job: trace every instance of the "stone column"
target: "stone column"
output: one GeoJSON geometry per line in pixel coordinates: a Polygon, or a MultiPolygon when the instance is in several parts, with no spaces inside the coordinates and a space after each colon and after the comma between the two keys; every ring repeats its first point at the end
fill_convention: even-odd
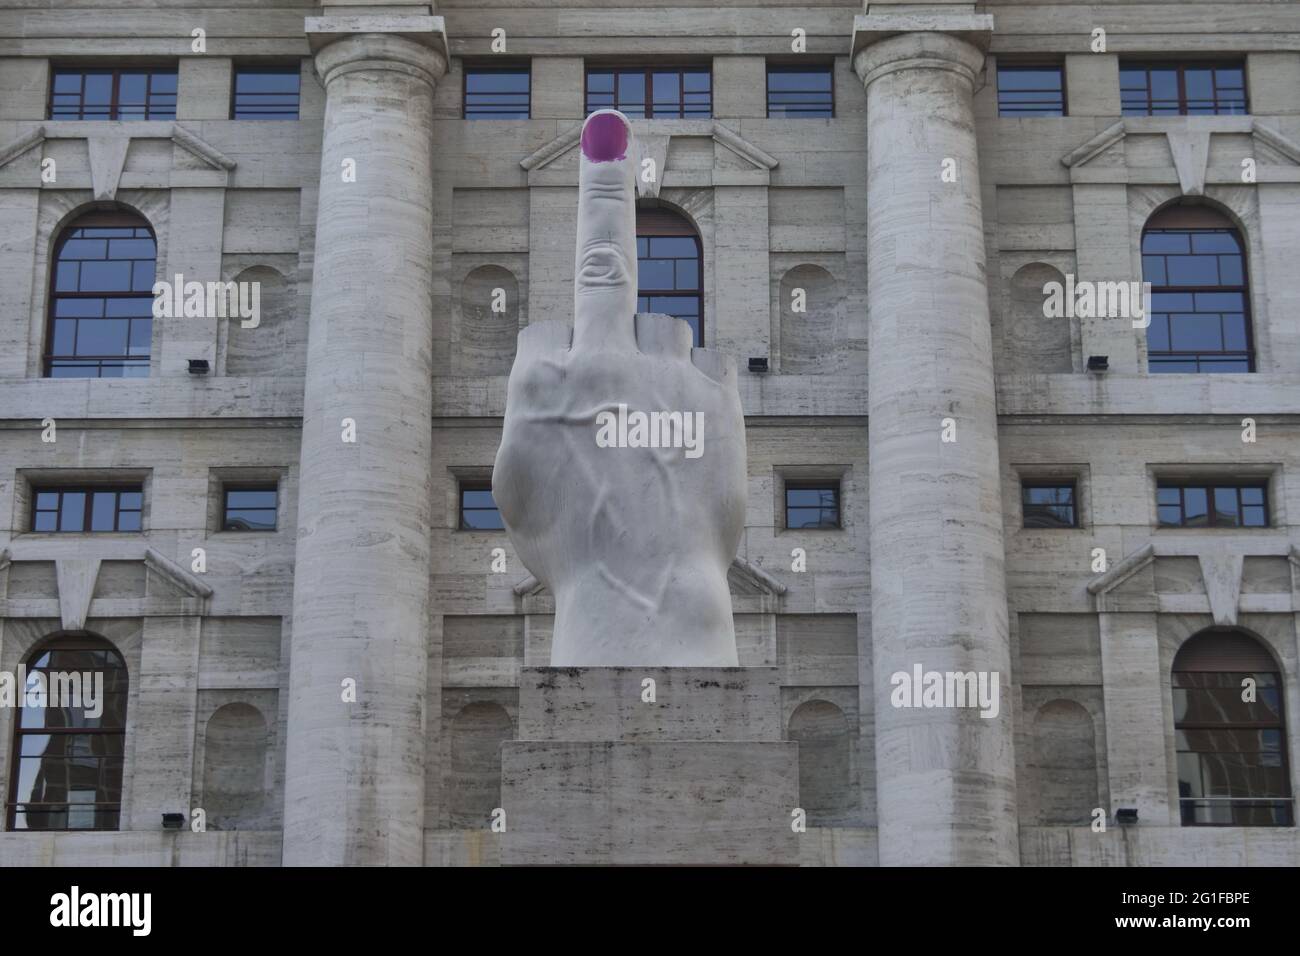
{"type": "Polygon", "coordinates": [[[433,90],[447,63],[440,17],[340,16],[306,20],[326,98],[302,436],[298,527],[291,649],[283,860],[286,865],[419,865],[423,862],[424,727],[430,604],[433,90]],[[355,681],[355,702],[346,699],[346,681],[355,681]]]}
{"type": "Polygon", "coordinates": [[[868,125],[868,247],[870,548],[880,865],[1005,865],[1018,863],[1008,632],[996,413],[973,95],[993,17],[962,12],[898,13],[856,18],[853,63],[866,88],[868,125]],[[905,700],[892,675],[913,673],[996,672],[1000,690],[997,717],[982,717],[980,707],[929,706],[919,687],[905,700]]]}

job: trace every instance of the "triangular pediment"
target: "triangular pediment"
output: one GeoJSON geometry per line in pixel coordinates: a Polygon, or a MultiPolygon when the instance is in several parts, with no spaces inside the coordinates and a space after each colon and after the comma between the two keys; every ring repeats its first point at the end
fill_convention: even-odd
{"type": "Polygon", "coordinates": [[[1249,537],[1225,537],[1222,532],[1210,532],[1212,538],[1184,538],[1150,541],[1086,585],[1099,612],[1126,610],[1151,610],[1168,605],[1181,613],[1209,611],[1218,626],[1234,626],[1245,602],[1267,593],[1269,601],[1276,599],[1272,588],[1248,594],[1243,573],[1249,558],[1285,558],[1300,571],[1300,548],[1290,542],[1249,537]],[[1180,563],[1185,568],[1189,559],[1199,571],[1198,587],[1192,591],[1183,586],[1190,581],[1185,570],[1175,570],[1180,563]],[[1178,585],[1171,588],[1160,584],[1163,565],[1166,585],[1172,580],[1178,585]],[[1188,604],[1189,600],[1202,603],[1200,610],[1188,604]]]}
{"type": "Polygon", "coordinates": [[[1142,548],[1136,551],[1089,583],[1086,589],[1092,594],[1100,598],[1119,588],[1133,576],[1153,562],[1156,554],[1155,544],[1149,543],[1142,548]]]}
{"type": "MultiPolygon", "coordinates": [[[[730,171],[738,170],[765,175],[778,165],[777,159],[717,121],[701,120],[650,120],[632,119],[631,123],[638,154],[636,158],[639,167],[648,159],[653,161],[656,174],[651,181],[638,176],[638,187],[642,196],[658,194],[658,186],[670,170],[669,159],[673,152],[672,143],[678,140],[708,140],[714,145],[716,167],[730,171]]],[[[520,161],[520,166],[532,176],[545,171],[553,175],[571,173],[575,182],[578,165],[577,150],[581,134],[581,123],[564,131],[520,161]]]]}
{"type": "Polygon", "coordinates": [[[192,574],[154,549],[149,547],[145,552],[144,563],[151,576],[173,592],[186,597],[205,599],[212,595],[212,589],[192,574]]]}
{"type": "MultiPolygon", "coordinates": [[[[731,593],[737,595],[764,595],[779,596],[786,593],[787,587],[761,568],[737,556],[733,561],[728,571],[728,582],[731,593]]],[[[534,576],[530,574],[514,585],[512,590],[516,596],[524,597],[550,594],[549,590],[534,576]]]]}
{"type": "Polygon", "coordinates": [[[168,140],[187,155],[198,161],[197,169],[203,170],[206,178],[218,173],[215,184],[222,183],[237,163],[209,143],[177,123],[154,121],[120,121],[98,122],[51,121],[0,147],[0,168],[44,144],[47,140],[80,139],[87,142],[90,186],[96,200],[115,200],[133,141],[168,140]]]}
{"type": "MultiPolygon", "coordinates": [[[[1150,156],[1150,142],[1153,137],[1163,137],[1167,148],[1165,165],[1173,168],[1173,178],[1184,196],[1202,196],[1207,184],[1240,184],[1241,168],[1217,169],[1210,164],[1212,138],[1216,136],[1250,136],[1252,143],[1253,160],[1257,165],[1286,168],[1300,166],[1300,145],[1249,116],[1218,116],[1214,117],[1127,117],[1099,132],[1061,158],[1061,163],[1071,171],[1071,180],[1079,182],[1135,182],[1128,173],[1136,169],[1149,176],[1160,167],[1139,161],[1136,167],[1123,149],[1126,139],[1136,136],[1139,152],[1150,156]]],[[[1282,173],[1287,181],[1292,181],[1294,169],[1282,173]]],[[[1163,178],[1142,182],[1165,182],[1163,178]]]]}

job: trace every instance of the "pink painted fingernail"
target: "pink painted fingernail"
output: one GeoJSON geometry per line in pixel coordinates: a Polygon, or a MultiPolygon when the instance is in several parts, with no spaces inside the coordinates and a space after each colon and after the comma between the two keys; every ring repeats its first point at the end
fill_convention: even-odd
{"type": "Polygon", "coordinates": [[[584,125],[581,138],[581,147],[584,155],[592,162],[607,162],[625,159],[629,136],[628,126],[621,116],[613,112],[602,112],[591,115],[584,125]]]}

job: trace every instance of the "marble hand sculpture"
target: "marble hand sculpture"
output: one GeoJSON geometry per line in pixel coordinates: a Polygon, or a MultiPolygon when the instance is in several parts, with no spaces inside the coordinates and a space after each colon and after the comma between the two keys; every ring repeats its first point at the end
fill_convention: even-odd
{"type": "Polygon", "coordinates": [[[636,314],[637,278],[635,155],[630,124],[620,112],[605,110],[590,115],[582,129],[577,226],[574,324],[552,321],[533,323],[521,332],[508,386],[503,434],[493,473],[493,494],[511,540],[524,564],[554,595],[556,606],[551,662],[552,666],[736,666],[738,662],[727,576],[743,530],[746,489],[745,433],[734,362],[719,352],[692,347],[692,331],[685,321],[662,314],[636,314]]]}

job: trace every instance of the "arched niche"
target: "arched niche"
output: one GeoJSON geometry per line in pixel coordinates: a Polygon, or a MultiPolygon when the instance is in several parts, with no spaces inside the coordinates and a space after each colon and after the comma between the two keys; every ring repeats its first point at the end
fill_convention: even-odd
{"type": "Polygon", "coordinates": [[[803,264],[786,271],[779,284],[780,326],[780,364],[782,373],[795,374],[831,373],[840,367],[841,356],[837,352],[837,334],[841,323],[842,299],[839,283],[825,268],[811,264],[803,264]]]}
{"type": "Polygon", "coordinates": [[[790,717],[787,737],[799,744],[799,802],[806,813],[809,826],[829,826],[846,822],[853,817],[857,804],[850,783],[850,737],[848,723],[842,710],[834,704],[823,700],[811,700],[800,705],[790,717]]]}
{"type": "Polygon", "coordinates": [[[267,811],[268,794],[265,781],[268,734],[267,723],[259,709],[247,703],[237,702],[223,705],[214,712],[206,724],[204,739],[202,807],[206,814],[206,827],[215,830],[257,829],[267,811]]]}
{"type": "Polygon", "coordinates": [[[1031,775],[1038,785],[1038,822],[1047,825],[1079,825],[1091,822],[1091,813],[1099,804],[1096,743],[1092,716],[1086,708],[1073,700],[1057,699],[1044,703],[1034,715],[1031,775]]]}
{"type": "Polygon", "coordinates": [[[226,318],[227,328],[225,372],[231,376],[303,375],[305,370],[305,351],[299,347],[302,337],[296,326],[296,296],[294,285],[274,269],[264,266],[253,266],[238,273],[231,282],[257,284],[259,309],[258,324],[247,328],[239,317],[226,318]]]}
{"type": "Polygon", "coordinates": [[[472,377],[508,375],[514,360],[519,326],[520,307],[518,281],[510,271],[498,265],[485,265],[474,268],[467,274],[461,286],[459,340],[456,374],[472,377]]]}
{"type": "Polygon", "coordinates": [[[1066,277],[1053,266],[1043,263],[1029,263],[1017,270],[1010,280],[1010,293],[1002,324],[997,365],[1001,372],[1012,374],[1036,374],[1069,372],[1073,370],[1071,319],[1066,317],[1048,317],[1043,314],[1049,283],[1058,283],[1063,291],[1066,277]]]}
{"type": "Polygon", "coordinates": [[[503,707],[492,702],[474,702],[458,711],[451,724],[450,763],[447,791],[450,826],[459,829],[484,829],[490,824],[492,811],[501,804],[501,743],[514,737],[511,719],[503,707]]]}

